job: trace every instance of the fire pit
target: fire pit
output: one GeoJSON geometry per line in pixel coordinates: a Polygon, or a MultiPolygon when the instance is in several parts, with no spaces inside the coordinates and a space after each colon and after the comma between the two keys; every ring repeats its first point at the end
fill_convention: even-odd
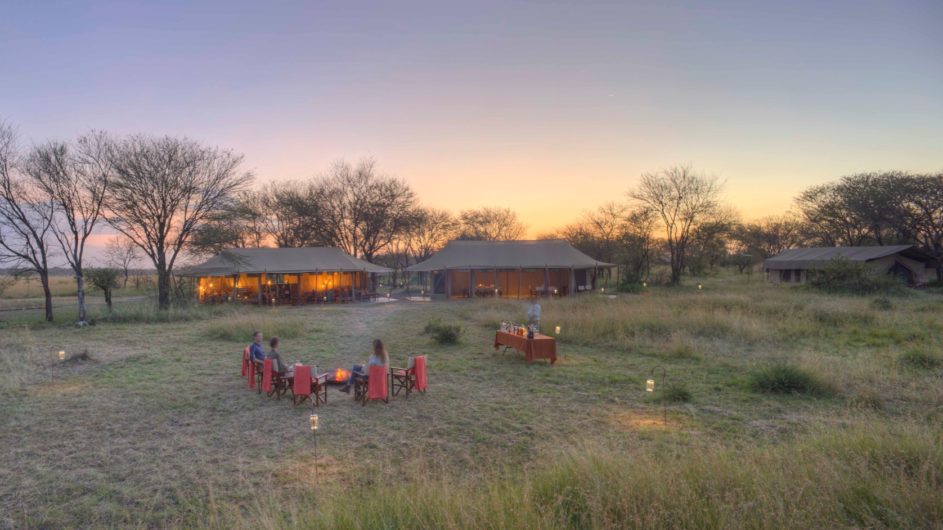
{"type": "Polygon", "coordinates": [[[327,383],[337,385],[346,384],[350,376],[350,372],[341,368],[336,369],[328,373],[327,383]]]}

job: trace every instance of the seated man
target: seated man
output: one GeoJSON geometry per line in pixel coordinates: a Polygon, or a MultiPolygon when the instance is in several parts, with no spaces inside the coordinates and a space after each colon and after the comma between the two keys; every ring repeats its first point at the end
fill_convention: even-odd
{"type": "Polygon", "coordinates": [[[288,372],[289,368],[286,363],[282,360],[278,351],[280,341],[278,337],[272,337],[270,344],[271,349],[266,358],[272,359],[272,369],[279,374],[284,374],[288,372]]]}
{"type": "Polygon", "coordinates": [[[262,345],[263,337],[261,331],[255,331],[253,334],[253,342],[250,346],[250,360],[261,362],[265,360],[266,356],[262,345]]]}

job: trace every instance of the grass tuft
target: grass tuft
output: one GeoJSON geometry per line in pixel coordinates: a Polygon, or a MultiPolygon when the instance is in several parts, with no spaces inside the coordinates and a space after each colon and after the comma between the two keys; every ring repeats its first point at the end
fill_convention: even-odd
{"type": "Polygon", "coordinates": [[[808,370],[787,364],[776,364],[754,372],[750,377],[750,388],[756,392],[771,394],[798,394],[816,396],[827,396],[833,394],[833,390],[830,385],[808,370]]]}
{"type": "Polygon", "coordinates": [[[939,367],[943,362],[940,356],[920,349],[910,349],[900,354],[898,360],[902,365],[907,367],[927,370],[931,370],[939,367]]]}

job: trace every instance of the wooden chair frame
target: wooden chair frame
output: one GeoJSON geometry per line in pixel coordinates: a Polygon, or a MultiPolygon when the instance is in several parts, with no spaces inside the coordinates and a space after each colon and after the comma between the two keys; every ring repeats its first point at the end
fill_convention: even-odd
{"type": "Polygon", "coordinates": [[[414,390],[424,394],[427,389],[416,389],[417,381],[416,369],[414,365],[412,368],[400,368],[390,367],[390,387],[392,396],[397,397],[400,392],[405,390],[405,398],[408,398],[410,393],[414,390]]]}
{"type": "Polygon", "coordinates": [[[297,406],[306,400],[310,400],[314,408],[327,403],[327,373],[316,375],[312,375],[311,382],[312,387],[309,395],[300,396],[296,396],[293,391],[293,387],[290,388],[292,392],[292,399],[293,405],[297,406]]]}

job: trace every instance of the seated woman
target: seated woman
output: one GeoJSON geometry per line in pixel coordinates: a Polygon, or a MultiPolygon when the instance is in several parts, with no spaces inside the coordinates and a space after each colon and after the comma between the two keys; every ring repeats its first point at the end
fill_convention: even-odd
{"type": "Polygon", "coordinates": [[[281,358],[278,349],[280,342],[278,337],[271,337],[270,344],[271,350],[265,357],[272,360],[272,370],[280,374],[285,374],[288,370],[288,366],[281,358]]]}
{"type": "MultiPolygon", "coordinates": [[[[388,366],[389,356],[381,340],[376,338],[373,342],[373,352],[370,357],[366,366],[380,365],[381,366],[388,366]]],[[[340,388],[341,391],[349,393],[355,377],[366,380],[368,376],[367,369],[364,365],[354,365],[351,370],[351,374],[347,381],[346,385],[340,388]]]]}

